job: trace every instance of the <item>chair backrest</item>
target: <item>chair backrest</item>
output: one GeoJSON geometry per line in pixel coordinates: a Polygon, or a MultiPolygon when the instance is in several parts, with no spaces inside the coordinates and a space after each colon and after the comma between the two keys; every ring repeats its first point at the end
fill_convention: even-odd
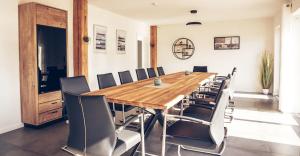
{"type": "Polygon", "coordinates": [[[115,128],[112,116],[108,105],[106,101],[104,96],[80,96],[72,94],[66,93],[65,96],[65,102],[67,103],[67,107],[69,123],[69,128],[68,147],[76,149],[88,155],[112,155],[114,149],[117,141],[117,137],[115,132],[115,128]]]}
{"type": "Polygon", "coordinates": [[[112,73],[108,73],[106,74],[101,74],[97,75],[99,89],[103,89],[115,86],[117,85],[114,78],[112,73]]]}
{"type": "Polygon", "coordinates": [[[230,95],[230,99],[233,100],[235,90],[235,86],[237,74],[237,68],[235,67],[232,72],[231,77],[230,92],[229,90],[230,94],[228,95],[230,95]]]}
{"type": "Polygon", "coordinates": [[[136,71],[137,79],[140,80],[148,79],[148,77],[146,73],[145,69],[141,68],[142,69],[136,69],[136,71]]]}
{"type": "Polygon", "coordinates": [[[238,68],[234,67],[231,74],[232,76],[236,73],[237,69],[238,68]]]}
{"type": "Polygon", "coordinates": [[[157,77],[156,73],[154,68],[147,68],[147,70],[149,78],[157,77]]]}
{"type": "Polygon", "coordinates": [[[133,82],[133,80],[129,70],[121,72],[118,72],[118,74],[120,79],[120,83],[123,84],[129,83],[133,82]]]}
{"type": "Polygon", "coordinates": [[[215,100],[216,105],[219,101],[221,97],[222,93],[222,92],[227,85],[229,81],[228,79],[224,79],[226,80],[222,80],[220,87],[217,93],[217,95],[215,99],[215,100]]]}
{"type": "Polygon", "coordinates": [[[208,67],[206,66],[194,66],[193,68],[193,72],[208,72],[208,67]]]}
{"type": "Polygon", "coordinates": [[[165,73],[163,67],[157,67],[158,75],[160,76],[165,75],[165,73]]]}
{"type": "Polygon", "coordinates": [[[224,117],[225,111],[229,98],[229,94],[227,89],[224,89],[221,94],[221,98],[220,99],[217,106],[216,107],[211,120],[210,131],[210,135],[215,144],[218,146],[223,142],[224,138],[224,117]]]}
{"type": "Polygon", "coordinates": [[[73,94],[78,95],[85,93],[90,92],[90,89],[86,79],[85,76],[76,76],[78,77],[74,77],[62,78],[60,79],[61,89],[63,97],[64,100],[64,93],[68,92],[73,94]]]}

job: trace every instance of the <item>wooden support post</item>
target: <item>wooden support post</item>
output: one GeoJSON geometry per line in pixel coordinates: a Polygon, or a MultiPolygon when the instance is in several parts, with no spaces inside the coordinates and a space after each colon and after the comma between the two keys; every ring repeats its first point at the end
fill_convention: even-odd
{"type": "Polygon", "coordinates": [[[73,38],[74,54],[73,59],[74,57],[74,76],[83,75],[87,77],[88,75],[88,42],[83,39],[88,37],[88,22],[87,18],[88,6],[88,0],[73,0],[73,38]]]}
{"type": "Polygon", "coordinates": [[[151,52],[150,57],[151,67],[156,69],[157,65],[157,26],[151,26],[150,31],[150,45],[151,47],[150,54],[151,52]]]}

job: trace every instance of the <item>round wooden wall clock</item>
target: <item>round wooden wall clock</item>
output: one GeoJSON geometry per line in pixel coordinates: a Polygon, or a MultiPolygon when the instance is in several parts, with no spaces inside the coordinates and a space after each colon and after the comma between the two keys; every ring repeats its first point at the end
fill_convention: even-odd
{"type": "Polygon", "coordinates": [[[172,51],[173,51],[173,55],[177,58],[183,60],[185,60],[191,58],[193,56],[195,49],[194,43],[189,39],[187,38],[180,38],[176,40],[173,44],[172,51]]]}

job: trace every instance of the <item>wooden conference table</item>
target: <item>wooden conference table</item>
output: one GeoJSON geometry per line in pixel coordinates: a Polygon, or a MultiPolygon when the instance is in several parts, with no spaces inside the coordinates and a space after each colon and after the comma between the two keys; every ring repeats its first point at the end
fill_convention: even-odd
{"type": "MultiPolygon", "coordinates": [[[[192,73],[186,76],[184,71],[176,73],[160,76],[162,82],[162,86],[154,86],[153,82],[154,78],[121,85],[87,93],[86,95],[105,95],[108,101],[114,103],[130,105],[138,107],[145,109],[152,109],[161,110],[167,113],[167,110],[175,105],[183,99],[184,97],[189,95],[199,87],[199,85],[203,84],[216,75],[216,73],[192,73]]],[[[146,138],[160,115],[162,114],[156,110],[156,114],[151,117],[149,122],[145,126],[145,131],[144,131],[146,138]]],[[[137,149],[137,145],[135,151],[137,149]]]]}

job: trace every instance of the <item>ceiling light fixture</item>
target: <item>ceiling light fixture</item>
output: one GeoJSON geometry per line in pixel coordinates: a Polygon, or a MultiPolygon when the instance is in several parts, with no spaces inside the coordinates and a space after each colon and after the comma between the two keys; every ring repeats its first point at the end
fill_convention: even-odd
{"type": "Polygon", "coordinates": [[[159,5],[158,4],[157,2],[152,2],[151,5],[155,7],[159,5]]]}
{"type": "MultiPolygon", "coordinates": [[[[202,25],[202,23],[198,21],[194,21],[186,23],[187,26],[196,25],[202,25]]],[[[197,14],[198,11],[196,10],[191,10],[190,13],[193,14],[197,14]]]]}

